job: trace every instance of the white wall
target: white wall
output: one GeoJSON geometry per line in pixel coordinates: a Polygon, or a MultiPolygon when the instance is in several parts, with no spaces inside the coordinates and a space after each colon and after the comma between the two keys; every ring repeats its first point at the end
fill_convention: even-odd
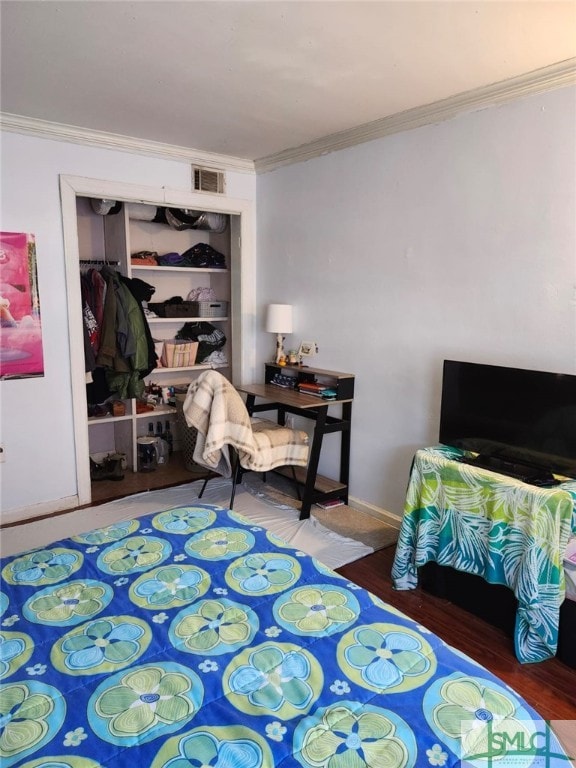
{"type": "MultiPolygon", "coordinates": [[[[259,267],[257,293],[261,313],[266,303],[280,301],[295,304],[295,332],[286,343],[296,347],[301,339],[318,341],[320,353],[311,364],[357,374],[352,433],[351,495],[400,516],[412,456],[417,448],[437,443],[442,363],[444,357],[576,374],[576,89],[568,88],[469,114],[448,122],[398,134],[257,177],[259,267]]],[[[330,476],[334,470],[337,439],[334,435],[320,469],[330,476]]],[[[263,360],[274,342],[262,332],[260,339],[263,360]]]]}
{"type": "MultiPolygon", "coordinates": [[[[295,332],[287,341],[296,345],[302,338],[318,341],[321,351],[313,364],[357,374],[352,436],[351,491],[355,497],[400,515],[411,457],[417,448],[437,441],[441,364],[445,357],[576,373],[576,97],[571,87],[382,139],[258,177],[258,297],[261,314],[269,301],[288,301],[296,306],[295,332]]],[[[60,174],[190,190],[189,164],[11,134],[1,133],[2,191],[0,227],[4,230],[32,232],[36,235],[46,374],[43,378],[0,382],[0,441],[6,445],[6,462],[0,465],[0,508],[3,512],[57,501],[76,494],[64,258],[58,182],[60,174]]],[[[255,178],[241,173],[228,173],[228,193],[233,197],[254,199],[255,178]]],[[[328,436],[321,468],[328,475],[333,471],[338,437],[328,436]]],[[[259,338],[259,359],[267,359],[275,342],[263,331],[259,338]]]]}
{"type": "MultiPolygon", "coordinates": [[[[45,375],[40,378],[0,381],[0,441],[5,445],[6,459],[0,466],[0,509],[2,513],[26,507],[34,514],[34,505],[58,507],[58,502],[74,496],[77,492],[71,394],[69,348],[67,334],[67,301],[59,181],[60,174],[191,191],[191,171],[188,163],[149,158],[133,154],[23,136],[5,132],[1,134],[2,192],[0,225],[2,230],[35,233],[36,241],[44,352],[45,375]]],[[[227,192],[230,197],[255,200],[255,178],[251,174],[227,173],[227,192]]]]}

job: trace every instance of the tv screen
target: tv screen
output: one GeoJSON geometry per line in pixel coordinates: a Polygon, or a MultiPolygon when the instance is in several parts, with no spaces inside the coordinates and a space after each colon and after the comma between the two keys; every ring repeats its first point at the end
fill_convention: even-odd
{"type": "Polygon", "coordinates": [[[531,473],[537,484],[546,484],[547,475],[556,474],[576,478],[576,375],[536,371],[475,363],[444,360],[439,441],[443,444],[480,454],[476,460],[478,464],[508,474],[520,476],[509,464],[514,463],[526,467],[528,483],[531,473]]]}

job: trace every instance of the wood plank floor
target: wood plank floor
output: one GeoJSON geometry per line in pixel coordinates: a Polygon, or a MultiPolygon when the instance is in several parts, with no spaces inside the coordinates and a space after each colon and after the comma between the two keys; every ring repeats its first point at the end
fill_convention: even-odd
{"type": "Polygon", "coordinates": [[[175,452],[170,458],[168,464],[152,472],[134,472],[130,470],[125,471],[123,479],[119,481],[109,480],[99,480],[91,484],[92,505],[100,504],[130,495],[143,492],[176,486],[185,483],[191,482],[202,477],[202,473],[193,473],[186,469],[183,453],[175,452]]]}
{"type": "Polygon", "coordinates": [[[409,591],[397,591],[393,589],[390,575],[395,549],[393,545],[338,569],[340,574],[370,591],[391,605],[417,620],[455,648],[465,653],[494,673],[525,699],[546,720],[574,720],[576,728],[576,670],[569,667],[556,658],[535,664],[519,664],[514,653],[513,640],[503,632],[444,599],[429,594],[420,588],[409,591]]]}

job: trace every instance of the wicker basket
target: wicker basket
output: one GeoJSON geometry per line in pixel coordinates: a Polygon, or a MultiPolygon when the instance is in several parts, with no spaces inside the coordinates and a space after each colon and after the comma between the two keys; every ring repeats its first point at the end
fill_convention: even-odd
{"type": "Polygon", "coordinates": [[[194,428],[188,426],[184,415],[183,406],[186,395],[182,394],[176,394],[177,424],[179,442],[182,447],[182,453],[186,470],[195,474],[202,475],[206,475],[206,469],[194,462],[193,456],[196,445],[198,431],[194,428]]]}
{"type": "Polygon", "coordinates": [[[179,340],[176,339],[164,341],[161,359],[162,366],[168,368],[192,367],[195,363],[199,344],[199,342],[195,341],[179,340]]]}

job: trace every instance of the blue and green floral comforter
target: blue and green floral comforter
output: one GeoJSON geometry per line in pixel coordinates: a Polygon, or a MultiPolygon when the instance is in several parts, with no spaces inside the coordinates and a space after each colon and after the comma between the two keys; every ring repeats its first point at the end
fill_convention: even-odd
{"type": "MultiPolygon", "coordinates": [[[[113,525],[3,560],[0,600],[0,765],[24,768],[254,768],[280,766],[284,768],[403,768],[407,766],[456,766],[464,754],[495,753],[494,733],[525,745],[544,725],[535,712],[502,682],[406,616],[234,512],[206,504],[194,504],[113,525]]],[[[566,766],[554,740],[547,748],[566,766]]]]}

